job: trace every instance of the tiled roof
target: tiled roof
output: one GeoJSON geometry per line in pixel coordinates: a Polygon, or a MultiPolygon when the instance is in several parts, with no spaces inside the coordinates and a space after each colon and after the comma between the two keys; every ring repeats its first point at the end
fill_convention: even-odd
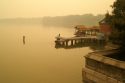
{"type": "Polygon", "coordinates": [[[83,25],[77,25],[75,28],[78,30],[99,30],[100,28],[96,26],[90,27],[86,27],[83,25]]]}

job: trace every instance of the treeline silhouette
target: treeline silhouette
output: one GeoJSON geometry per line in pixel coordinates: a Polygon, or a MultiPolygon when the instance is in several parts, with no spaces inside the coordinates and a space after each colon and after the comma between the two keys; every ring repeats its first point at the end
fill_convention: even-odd
{"type": "Polygon", "coordinates": [[[98,22],[103,19],[105,15],[98,15],[94,16],[93,14],[85,14],[83,15],[75,15],[61,16],[49,17],[51,16],[45,17],[31,18],[14,18],[0,19],[0,25],[1,23],[4,24],[2,23],[17,24],[33,24],[31,23],[39,24],[43,25],[49,27],[47,26],[62,27],[72,27],[78,25],[93,26],[98,25],[98,22]]]}
{"type": "Polygon", "coordinates": [[[61,16],[51,17],[47,16],[49,17],[44,17],[42,18],[42,22],[44,26],[58,26],[71,27],[77,25],[93,26],[98,25],[98,22],[103,19],[105,15],[98,15],[94,16],[93,14],[86,14],[82,15],[75,15],[61,16]]]}

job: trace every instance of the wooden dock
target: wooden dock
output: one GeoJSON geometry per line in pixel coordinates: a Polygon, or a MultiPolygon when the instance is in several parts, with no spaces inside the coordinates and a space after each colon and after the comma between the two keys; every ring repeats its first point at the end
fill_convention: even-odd
{"type": "Polygon", "coordinates": [[[60,37],[56,37],[55,43],[58,45],[68,46],[72,46],[78,43],[99,43],[104,42],[104,38],[103,41],[101,38],[101,40],[96,36],[91,36],[77,37],[71,37],[67,38],[63,37],[58,36],[60,37]]]}

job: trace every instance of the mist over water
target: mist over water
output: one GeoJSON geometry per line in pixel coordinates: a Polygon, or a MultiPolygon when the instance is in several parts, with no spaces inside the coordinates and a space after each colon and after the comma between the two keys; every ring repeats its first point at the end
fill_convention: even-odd
{"type": "Polygon", "coordinates": [[[73,36],[74,32],[74,28],[72,27],[46,27],[42,26],[41,22],[37,22],[23,23],[25,22],[20,23],[12,22],[14,23],[9,23],[3,22],[5,23],[0,23],[0,83],[82,83],[82,68],[84,65],[84,55],[91,51],[89,47],[78,48],[70,49],[63,49],[65,48],[57,49],[55,47],[55,36],[57,36],[60,32],[61,36],[69,37],[73,36]],[[25,36],[25,46],[23,43],[23,36],[25,36]]]}

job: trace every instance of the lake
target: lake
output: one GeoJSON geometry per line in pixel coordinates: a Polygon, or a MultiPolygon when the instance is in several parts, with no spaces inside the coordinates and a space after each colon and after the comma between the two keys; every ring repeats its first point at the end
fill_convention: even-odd
{"type": "Polygon", "coordinates": [[[75,31],[73,27],[52,27],[42,26],[41,22],[37,23],[13,23],[9,23],[3,22],[5,23],[0,23],[0,83],[82,83],[82,69],[84,65],[84,56],[88,53],[92,51],[89,47],[75,48],[66,49],[62,48],[58,49],[55,48],[55,36],[57,36],[60,32],[61,36],[68,37],[74,36],[73,35],[75,31]],[[25,46],[23,43],[23,36],[25,36],[25,46]]]}

